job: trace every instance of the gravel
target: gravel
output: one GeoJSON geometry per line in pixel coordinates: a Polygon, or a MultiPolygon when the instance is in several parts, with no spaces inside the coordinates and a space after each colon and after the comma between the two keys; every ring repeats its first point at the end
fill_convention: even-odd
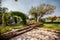
{"type": "Polygon", "coordinates": [[[36,28],[38,29],[34,29],[21,35],[15,37],[10,39],[11,40],[60,40],[60,36],[59,38],[60,34],[57,34],[59,33],[54,30],[42,28],[36,28]]]}

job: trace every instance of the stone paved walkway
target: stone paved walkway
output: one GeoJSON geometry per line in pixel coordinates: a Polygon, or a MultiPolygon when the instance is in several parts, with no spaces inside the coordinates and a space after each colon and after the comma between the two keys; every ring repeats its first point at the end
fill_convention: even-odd
{"type": "Polygon", "coordinates": [[[40,28],[36,28],[38,29],[34,29],[28,32],[18,36],[11,39],[9,40],[60,40],[59,37],[58,33],[55,33],[55,30],[48,29],[40,28]]]}

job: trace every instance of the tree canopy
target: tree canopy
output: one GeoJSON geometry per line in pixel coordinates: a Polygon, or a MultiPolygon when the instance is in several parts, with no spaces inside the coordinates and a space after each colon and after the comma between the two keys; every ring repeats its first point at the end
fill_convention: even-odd
{"type": "MultiPolygon", "coordinates": [[[[53,13],[56,7],[54,5],[42,3],[41,5],[40,3],[40,5],[36,7],[32,7],[29,12],[29,14],[33,15],[33,16],[37,16],[37,18],[39,21],[41,18],[42,17],[45,15],[48,15],[49,13],[49,15],[53,13]]],[[[36,17],[35,17],[35,18],[36,18],[36,17]]]]}

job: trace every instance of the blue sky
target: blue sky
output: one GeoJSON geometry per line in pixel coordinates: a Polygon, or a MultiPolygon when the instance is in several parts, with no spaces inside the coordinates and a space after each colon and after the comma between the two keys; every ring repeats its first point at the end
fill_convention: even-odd
{"type": "MultiPolygon", "coordinates": [[[[24,14],[28,14],[28,12],[31,8],[32,6],[36,6],[36,7],[40,5],[42,3],[52,4],[52,5],[56,6],[56,7],[55,11],[52,15],[55,15],[60,16],[60,0],[18,0],[18,2],[16,2],[13,0],[2,0],[2,6],[6,7],[10,10],[9,11],[13,10],[11,11],[20,11],[26,13],[24,14]]],[[[51,15],[50,15],[50,16],[51,16],[51,15]]]]}

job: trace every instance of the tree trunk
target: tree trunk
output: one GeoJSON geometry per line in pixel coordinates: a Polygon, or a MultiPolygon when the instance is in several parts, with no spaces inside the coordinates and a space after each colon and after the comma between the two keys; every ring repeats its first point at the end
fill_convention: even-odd
{"type": "Polygon", "coordinates": [[[39,22],[43,22],[41,20],[41,16],[42,17],[44,16],[41,14],[38,19],[39,22]]]}
{"type": "Polygon", "coordinates": [[[38,20],[37,14],[36,12],[35,17],[36,23],[38,21],[37,18],[38,20]]]}
{"type": "Polygon", "coordinates": [[[50,21],[53,22],[53,20],[50,21]]]}

